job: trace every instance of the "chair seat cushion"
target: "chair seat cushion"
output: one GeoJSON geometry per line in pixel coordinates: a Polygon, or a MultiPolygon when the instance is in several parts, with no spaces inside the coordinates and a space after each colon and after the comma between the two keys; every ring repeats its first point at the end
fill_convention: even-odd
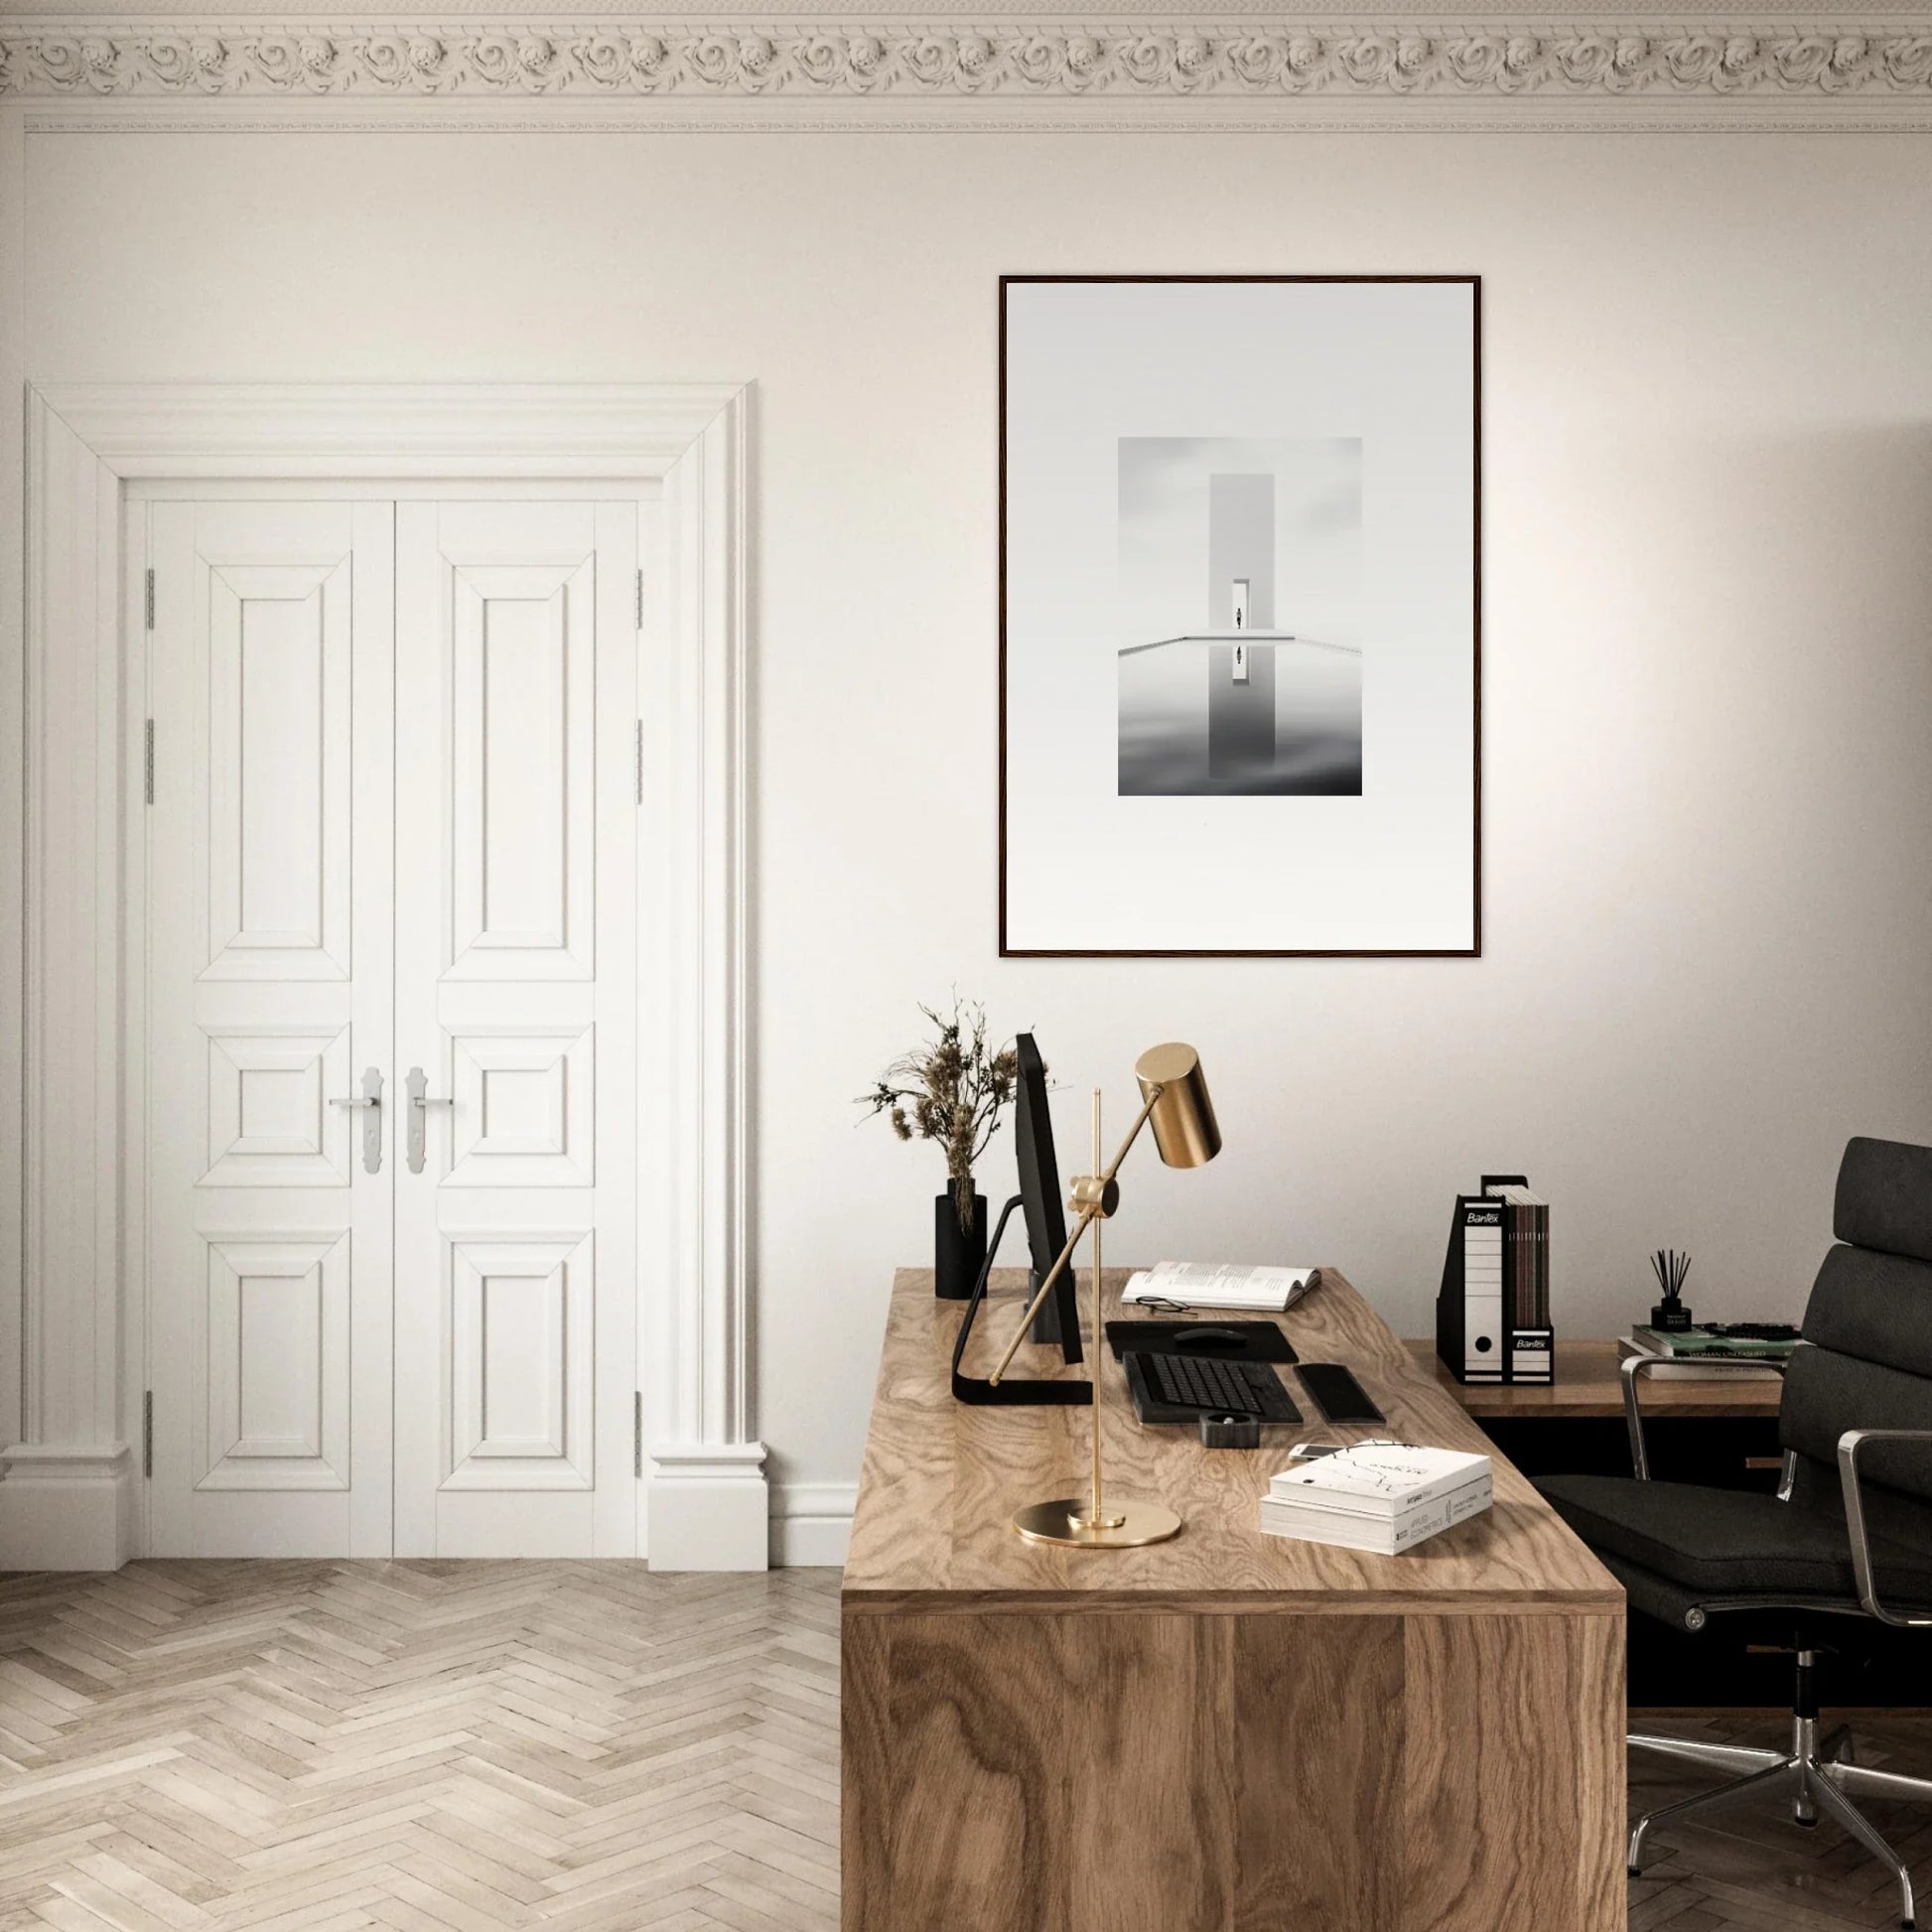
{"type": "MultiPolygon", "coordinates": [[[[1777,1593],[1858,1598],[1844,1519],[1757,1493],[1600,1475],[1562,1475],[1538,1478],[1537,1486],[1583,1541],[1694,1591],[1712,1596],[1751,1596],[1777,1593]]],[[[1932,1557],[1874,1537],[1870,1549],[1881,1594],[1932,1601],[1932,1557]]]]}

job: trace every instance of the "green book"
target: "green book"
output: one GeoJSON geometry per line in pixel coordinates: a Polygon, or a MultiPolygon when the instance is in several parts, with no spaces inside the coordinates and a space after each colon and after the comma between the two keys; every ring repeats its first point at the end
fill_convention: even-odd
{"type": "Polygon", "coordinates": [[[1632,1341],[1649,1352],[1676,1357],[1699,1356],[1777,1361],[1787,1360],[1797,1345],[1796,1339],[1742,1338],[1716,1334],[1702,1326],[1669,1332],[1640,1325],[1631,1330],[1632,1341]]]}

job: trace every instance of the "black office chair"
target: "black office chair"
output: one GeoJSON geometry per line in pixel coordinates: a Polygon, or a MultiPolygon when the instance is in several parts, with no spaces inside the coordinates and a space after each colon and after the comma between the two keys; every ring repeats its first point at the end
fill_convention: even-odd
{"type": "Polygon", "coordinates": [[[1815,1674],[1818,1651],[1843,1648],[1870,1623],[1932,1628],[1932,1148],[1856,1138],[1848,1145],[1837,1182],[1833,1247],[1818,1274],[1782,1390],[1779,1417],[1784,1472],[1777,1497],[1649,1479],[1638,1393],[1646,1362],[1623,1365],[1635,1477],[1552,1476],[1537,1485],[1625,1587],[1630,1607],[1696,1633],[1713,1619],[1793,1648],[1798,1668],[1789,1752],[1631,1734],[1628,1743],[1738,1774],[1731,1781],[1639,1818],[1628,1840],[1632,1874],[1652,1826],[1760,1797],[1788,1796],[1801,1826],[1827,1814],[1897,1876],[1903,1926],[1913,1925],[1913,1894],[1907,1867],[1853,1802],[1854,1795],[1932,1801],[1932,1781],[1860,1766],[1844,1725],[1819,1739],[1815,1674]]]}

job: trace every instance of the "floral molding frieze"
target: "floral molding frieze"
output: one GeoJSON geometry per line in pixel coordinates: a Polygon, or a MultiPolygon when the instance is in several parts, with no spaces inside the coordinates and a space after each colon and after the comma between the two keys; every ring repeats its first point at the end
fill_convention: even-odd
{"type": "Polygon", "coordinates": [[[1534,29],[1322,23],[851,26],[590,23],[350,26],[51,20],[0,23],[0,93],[44,97],[306,98],[940,97],[1262,98],[1771,101],[1932,101],[1932,16],[1906,27],[1626,28],[1567,24],[1534,29]]]}

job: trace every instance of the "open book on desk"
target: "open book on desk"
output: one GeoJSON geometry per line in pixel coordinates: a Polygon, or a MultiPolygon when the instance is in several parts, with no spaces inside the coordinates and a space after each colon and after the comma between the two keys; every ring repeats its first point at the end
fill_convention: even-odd
{"type": "Polygon", "coordinates": [[[1284,1312],[1319,1282],[1319,1269],[1163,1262],[1151,1269],[1133,1272],[1122,1294],[1123,1304],[1173,1306],[1187,1309],[1218,1309],[1284,1312]]]}

